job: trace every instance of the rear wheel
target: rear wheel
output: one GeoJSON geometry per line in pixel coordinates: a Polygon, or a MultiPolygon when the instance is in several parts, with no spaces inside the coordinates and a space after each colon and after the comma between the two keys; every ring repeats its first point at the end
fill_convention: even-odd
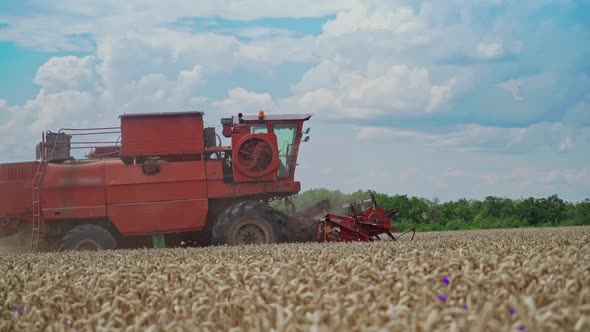
{"type": "Polygon", "coordinates": [[[221,245],[225,244],[230,245],[263,244],[285,242],[287,239],[285,226],[285,222],[276,211],[266,204],[261,202],[247,201],[232,205],[219,215],[218,219],[212,230],[212,244],[217,245],[221,245]]]}
{"type": "Polygon", "coordinates": [[[107,230],[101,226],[90,224],[76,226],[68,231],[62,240],[59,247],[59,251],[71,250],[86,251],[94,251],[101,250],[116,249],[117,246],[115,237],[107,230]]]}

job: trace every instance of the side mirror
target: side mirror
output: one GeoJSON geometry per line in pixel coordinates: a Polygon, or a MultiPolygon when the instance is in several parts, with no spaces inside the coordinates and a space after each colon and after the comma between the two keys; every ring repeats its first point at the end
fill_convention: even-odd
{"type": "Polygon", "coordinates": [[[309,134],[310,130],[310,128],[307,128],[304,132],[304,134],[309,134]]]}
{"type": "Polygon", "coordinates": [[[308,142],[310,138],[311,137],[307,136],[303,139],[303,142],[308,142]]]}

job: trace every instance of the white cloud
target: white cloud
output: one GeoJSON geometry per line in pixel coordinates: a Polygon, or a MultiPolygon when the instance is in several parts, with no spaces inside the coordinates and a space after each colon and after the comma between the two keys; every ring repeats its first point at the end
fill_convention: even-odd
{"type": "MultiPolygon", "coordinates": [[[[455,168],[446,169],[441,173],[441,177],[448,183],[454,181],[467,179],[490,186],[503,186],[512,185],[522,190],[523,194],[535,187],[563,187],[569,185],[574,185],[578,187],[590,186],[590,167],[586,167],[577,169],[537,169],[530,167],[524,168],[513,168],[507,172],[475,171],[465,169],[455,168]]],[[[547,191],[543,194],[548,195],[552,192],[547,191]]]]}
{"type": "Polygon", "coordinates": [[[69,128],[70,126],[82,128],[92,126],[92,116],[95,100],[94,96],[87,92],[83,92],[67,90],[50,94],[46,94],[43,89],[30,107],[37,113],[36,121],[31,125],[34,131],[40,132],[48,128],[52,128],[56,131],[61,128],[67,123],[69,128]]]}
{"type": "Polygon", "coordinates": [[[383,6],[373,7],[369,5],[367,7],[363,6],[355,6],[351,11],[342,11],[337,14],[336,18],[327,22],[323,27],[324,34],[328,37],[332,37],[339,36],[355,32],[366,32],[382,30],[397,32],[410,32],[421,28],[421,24],[411,7],[394,7],[384,8],[383,6]]]}
{"type": "Polygon", "coordinates": [[[136,80],[112,84],[101,75],[112,70],[93,57],[78,58],[74,57],[54,57],[40,67],[35,80],[41,87],[37,97],[20,106],[9,106],[1,99],[0,110],[5,120],[0,126],[0,132],[8,138],[3,145],[4,156],[10,160],[30,156],[35,144],[39,139],[40,132],[47,130],[56,131],[61,128],[81,128],[117,125],[117,116],[124,113],[177,111],[190,109],[195,110],[195,102],[205,102],[198,94],[197,89],[203,81],[203,68],[199,65],[178,72],[174,78],[168,78],[160,73],[147,74],[136,80]],[[102,65],[103,71],[96,70],[102,65]]]}
{"type": "Polygon", "coordinates": [[[556,169],[540,172],[538,174],[534,174],[543,181],[542,182],[546,184],[559,183],[564,183],[567,185],[586,186],[590,186],[590,167],[585,167],[580,169],[556,169]]]}
{"type": "Polygon", "coordinates": [[[511,94],[514,100],[521,101],[525,100],[524,99],[520,93],[520,90],[523,84],[523,81],[518,79],[511,79],[513,80],[508,80],[500,83],[497,85],[511,94]]]}
{"type": "Polygon", "coordinates": [[[511,94],[512,98],[517,101],[524,101],[527,94],[532,94],[545,88],[551,84],[554,83],[555,79],[553,74],[547,72],[530,76],[522,77],[511,79],[498,83],[498,87],[502,89],[511,94]]]}
{"type": "Polygon", "coordinates": [[[357,70],[348,66],[340,58],[333,60],[324,61],[307,71],[300,82],[292,88],[296,95],[280,101],[290,108],[301,108],[326,113],[330,116],[336,117],[359,118],[357,117],[369,118],[386,114],[421,114],[442,111],[446,110],[452,102],[455,91],[455,79],[433,83],[428,69],[423,67],[414,67],[396,64],[389,66],[370,64],[363,70],[357,70]]]}
{"type": "Polygon", "coordinates": [[[504,55],[505,54],[504,47],[499,43],[496,42],[492,43],[479,43],[477,46],[477,54],[481,57],[487,59],[493,59],[498,58],[504,55]]]}
{"type": "Polygon", "coordinates": [[[560,152],[565,152],[570,151],[574,149],[574,145],[570,136],[566,136],[561,143],[559,149],[560,152]]]}
{"type": "Polygon", "coordinates": [[[427,108],[428,113],[436,112],[448,108],[452,101],[454,96],[453,85],[454,87],[454,80],[452,80],[444,85],[436,85],[431,87],[430,91],[429,100],[427,108]]]}
{"type": "Polygon", "coordinates": [[[578,138],[581,142],[586,140],[587,132],[583,129],[576,130],[558,123],[543,123],[521,128],[511,128],[484,126],[473,124],[460,126],[448,129],[444,132],[430,132],[423,130],[413,130],[393,128],[371,127],[357,127],[357,138],[367,141],[373,141],[383,139],[389,139],[398,141],[413,142],[420,145],[438,148],[442,147],[455,149],[459,151],[479,151],[499,153],[522,152],[530,152],[536,150],[546,150],[556,152],[567,152],[574,149],[574,139],[578,138]]]}
{"type": "Polygon", "coordinates": [[[9,25],[0,30],[0,41],[15,41],[20,45],[47,51],[58,51],[91,50],[94,46],[86,37],[90,35],[99,38],[120,35],[122,31],[145,31],[177,24],[180,20],[188,18],[207,18],[216,17],[233,20],[251,20],[272,17],[293,17],[298,18],[327,16],[349,8],[358,1],[346,0],[335,2],[313,1],[309,0],[277,1],[262,0],[257,2],[237,0],[220,1],[204,0],[197,4],[191,0],[179,0],[168,2],[163,7],[160,1],[151,0],[145,1],[133,0],[120,2],[109,0],[91,3],[87,2],[81,3],[76,0],[65,0],[57,2],[46,2],[34,1],[38,14],[29,16],[0,16],[0,21],[9,25]]]}
{"type": "Polygon", "coordinates": [[[97,56],[100,61],[98,70],[106,82],[111,85],[117,85],[140,79],[144,76],[151,73],[161,73],[171,77],[180,71],[198,64],[209,72],[223,71],[228,72],[240,64],[244,64],[254,57],[248,50],[244,51],[247,46],[240,42],[234,37],[210,33],[196,34],[158,29],[145,34],[137,33],[129,33],[122,36],[114,36],[99,40],[97,52],[97,56]]]}
{"type": "Polygon", "coordinates": [[[96,66],[95,62],[96,58],[93,56],[88,56],[81,58],[73,56],[67,56],[63,57],[52,57],[39,68],[33,82],[39,85],[49,93],[64,90],[74,90],[79,91],[91,89],[93,84],[97,84],[95,70],[96,66]]]}
{"type": "Polygon", "coordinates": [[[223,100],[211,103],[212,106],[220,110],[225,114],[236,114],[240,112],[245,113],[256,113],[260,110],[275,112],[277,108],[273,101],[271,96],[267,93],[258,94],[256,93],[250,92],[242,88],[234,88],[229,91],[229,97],[223,100]]]}

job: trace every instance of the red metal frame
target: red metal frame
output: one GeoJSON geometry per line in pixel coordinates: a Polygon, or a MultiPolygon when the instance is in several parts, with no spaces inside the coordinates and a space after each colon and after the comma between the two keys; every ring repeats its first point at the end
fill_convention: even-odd
{"type": "MultiPolygon", "coordinates": [[[[385,210],[377,205],[374,195],[372,195],[368,198],[349,204],[350,212],[349,216],[345,216],[333,214],[327,214],[323,222],[318,225],[318,242],[340,242],[371,241],[380,240],[380,235],[384,234],[394,241],[398,239],[390,232],[398,230],[396,226],[391,225],[391,217],[399,215],[399,210],[395,209],[389,210],[385,210]],[[370,202],[372,206],[357,213],[354,209],[354,205],[359,203],[361,204],[370,202]]],[[[400,237],[407,233],[405,231],[400,237]]],[[[415,228],[412,229],[415,235],[415,228]]],[[[414,235],[411,236],[413,241],[414,235]]]]}
{"type": "Polygon", "coordinates": [[[196,154],[202,154],[204,151],[204,125],[202,112],[174,112],[172,113],[151,113],[127,114],[120,116],[121,122],[121,135],[122,141],[120,153],[122,157],[154,156],[196,154]]]}

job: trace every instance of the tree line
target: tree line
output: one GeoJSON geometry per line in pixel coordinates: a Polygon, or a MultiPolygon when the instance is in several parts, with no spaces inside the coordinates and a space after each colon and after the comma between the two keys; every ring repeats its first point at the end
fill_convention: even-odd
{"type": "MultiPolygon", "coordinates": [[[[359,190],[349,194],[344,193],[339,190],[331,190],[320,188],[306,191],[293,196],[291,200],[297,210],[301,210],[309,207],[323,199],[329,199],[332,205],[331,213],[346,213],[345,209],[340,207],[348,202],[367,197],[372,193],[376,198],[378,205],[386,209],[400,209],[400,215],[391,222],[402,230],[415,226],[421,231],[504,228],[536,227],[590,225],[590,198],[577,202],[571,202],[565,201],[556,195],[540,198],[533,197],[518,199],[490,196],[482,200],[462,199],[441,203],[437,198],[429,199],[399,194],[392,196],[372,191],[365,191],[359,190]]],[[[286,206],[276,204],[277,208],[287,210],[286,206]]]]}

